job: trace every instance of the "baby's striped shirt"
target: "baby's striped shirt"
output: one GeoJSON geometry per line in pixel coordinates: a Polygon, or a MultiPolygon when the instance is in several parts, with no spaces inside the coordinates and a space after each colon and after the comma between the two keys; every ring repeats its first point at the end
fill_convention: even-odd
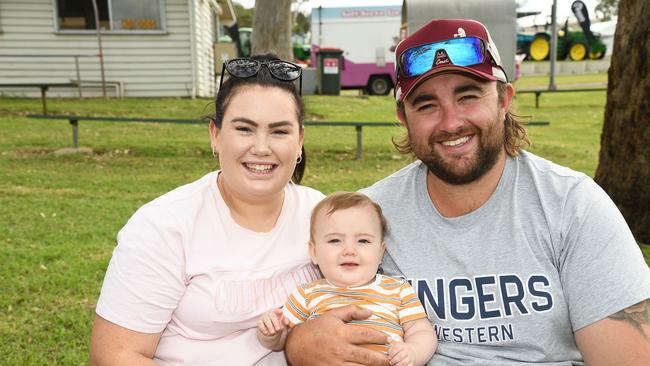
{"type": "MultiPolygon", "coordinates": [[[[382,331],[395,340],[403,341],[404,334],[402,324],[406,322],[428,317],[423,308],[412,287],[405,280],[386,276],[378,274],[373,282],[368,285],[350,288],[334,286],[325,279],[320,279],[296,288],[290,296],[283,310],[285,316],[289,319],[291,328],[305,321],[313,319],[334,308],[352,304],[371,310],[373,314],[370,318],[363,320],[354,320],[349,323],[362,325],[382,331]]],[[[388,345],[367,345],[367,347],[387,353],[388,345]]]]}

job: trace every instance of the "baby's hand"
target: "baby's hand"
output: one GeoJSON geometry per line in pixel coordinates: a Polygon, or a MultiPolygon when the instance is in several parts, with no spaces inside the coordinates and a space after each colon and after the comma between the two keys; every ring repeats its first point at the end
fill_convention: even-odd
{"type": "Polygon", "coordinates": [[[258,323],[258,329],[263,335],[268,336],[274,336],[282,331],[287,328],[289,322],[287,318],[283,315],[282,309],[275,309],[267,313],[261,317],[258,323]]]}
{"type": "Polygon", "coordinates": [[[394,341],[394,340],[390,342],[390,346],[388,354],[389,359],[391,366],[413,366],[415,359],[415,355],[413,351],[406,343],[399,341],[394,341]]]}

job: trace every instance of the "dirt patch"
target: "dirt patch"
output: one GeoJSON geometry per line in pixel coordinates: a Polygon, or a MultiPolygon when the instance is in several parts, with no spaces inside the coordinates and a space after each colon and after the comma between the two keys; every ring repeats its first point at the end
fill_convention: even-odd
{"type": "Polygon", "coordinates": [[[83,154],[90,155],[94,153],[92,148],[86,147],[78,147],[76,148],[64,148],[58,149],[52,152],[53,155],[58,156],[68,155],[79,154],[83,154]]]}

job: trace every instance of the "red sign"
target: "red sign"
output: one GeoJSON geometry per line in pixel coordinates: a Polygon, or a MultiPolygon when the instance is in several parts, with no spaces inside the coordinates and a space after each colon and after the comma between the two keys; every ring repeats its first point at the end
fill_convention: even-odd
{"type": "Polygon", "coordinates": [[[338,74],[339,70],[339,59],[337,58],[324,58],[323,61],[323,73],[326,74],[338,74]]]}

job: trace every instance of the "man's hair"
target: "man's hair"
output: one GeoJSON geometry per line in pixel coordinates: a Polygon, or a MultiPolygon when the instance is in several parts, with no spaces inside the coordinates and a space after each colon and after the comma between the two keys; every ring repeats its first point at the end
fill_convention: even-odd
{"type": "Polygon", "coordinates": [[[383,214],[380,206],[364,194],[353,192],[344,192],[343,191],[333,193],[322,200],[313,208],[310,221],[310,242],[314,242],[315,222],[317,217],[321,212],[326,215],[330,216],[335,212],[340,210],[367,205],[373,208],[379,218],[381,229],[382,241],[388,232],[388,227],[387,222],[383,214]]]}
{"type": "MultiPolygon", "coordinates": [[[[511,109],[506,112],[504,123],[504,146],[506,153],[510,156],[516,156],[521,152],[523,148],[530,146],[530,140],[528,139],[527,132],[523,125],[522,117],[514,113],[511,109]]],[[[392,139],[393,144],[399,153],[414,155],[413,151],[413,147],[409,138],[408,131],[403,135],[392,139]]],[[[499,102],[503,101],[505,97],[507,84],[498,80],[496,86],[498,94],[499,102]]],[[[403,102],[398,102],[397,106],[404,116],[404,106],[403,102]]]]}

